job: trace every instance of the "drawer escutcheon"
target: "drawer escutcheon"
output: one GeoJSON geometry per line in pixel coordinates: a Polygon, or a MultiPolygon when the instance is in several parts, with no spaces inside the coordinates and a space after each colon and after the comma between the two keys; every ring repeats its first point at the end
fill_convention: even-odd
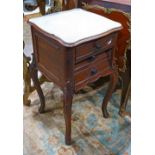
{"type": "Polygon", "coordinates": [[[88,59],[88,62],[91,62],[95,60],[96,56],[94,55],[92,57],[91,55],[88,59]]]}
{"type": "Polygon", "coordinates": [[[91,71],[91,75],[95,75],[97,73],[97,69],[96,68],[92,68],[91,71]]]}
{"type": "Polygon", "coordinates": [[[101,49],[103,47],[98,43],[96,41],[95,46],[96,49],[101,49]]]}

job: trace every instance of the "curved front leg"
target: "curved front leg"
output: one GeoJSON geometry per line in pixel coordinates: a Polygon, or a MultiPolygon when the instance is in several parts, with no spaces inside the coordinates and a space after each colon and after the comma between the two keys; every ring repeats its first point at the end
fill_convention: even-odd
{"type": "Polygon", "coordinates": [[[118,78],[118,73],[115,71],[114,73],[110,75],[110,81],[109,86],[103,101],[102,106],[103,117],[108,118],[109,116],[109,114],[107,110],[107,106],[108,102],[110,99],[115,88],[118,78]]]}
{"type": "Polygon", "coordinates": [[[71,86],[68,84],[64,89],[63,101],[63,105],[64,115],[66,128],[65,137],[65,142],[67,145],[71,145],[71,114],[72,106],[73,92],[71,86]]]}
{"type": "Polygon", "coordinates": [[[31,64],[30,65],[29,70],[30,68],[31,79],[32,77],[33,82],[38,94],[40,99],[41,105],[39,108],[39,112],[42,113],[44,112],[45,106],[45,100],[44,95],[40,86],[40,83],[38,79],[38,71],[36,65],[34,56],[33,55],[33,60],[31,64]]]}

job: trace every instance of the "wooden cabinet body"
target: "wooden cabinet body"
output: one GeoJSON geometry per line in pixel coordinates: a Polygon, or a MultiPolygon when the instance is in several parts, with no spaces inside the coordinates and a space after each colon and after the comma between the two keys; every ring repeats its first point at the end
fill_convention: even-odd
{"type": "Polygon", "coordinates": [[[63,91],[67,84],[70,84],[74,92],[76,92],[82,88],[89,83],[95,81],[101,77],[112,74],[115,65],[114,58],[114,50],[116,42],[117,36],[117,32],[114,32],[104,37],[83,43],[79,45],[72,47],[66,47],[59,42],[52,38],[50,36],[34,26],[32,26],[32,31],[34,50],[35,57],[37,66],[40,71],[45,75],[48,80],[52,81],[58,85],[63,91]]]}
{"type": "Polygon", "coordinates": [[[116,67],[114,55],[117,37],[118,30],[110,32],[104,36],[81,43],[77,45],[71,45],[67,46],[58,39],[51,35],[43,31],[32,23],[31,27],[33,42],[34,54],[33,61],[30,66],[30,72],[35,86],[40,98],[41,104],[39,110],[42,114],[44,112],[45,104],[45,99],[38,80],[37,77],[37,71],[39,70],[48,80],[53,82],[61,88],[63,92],[63,106],[66,128],[65,141],[67,145],[71,145],[71,114],[72,100],[74,93],[81,89],[89,83],[93,82],[102,77],[109,75],[111,80],[106,94],[103,101],[102,106],[103,117],[108,117],[107,106],[109,100],[115,87],[116,81],[117,83],[118,71],[116,67]]]}

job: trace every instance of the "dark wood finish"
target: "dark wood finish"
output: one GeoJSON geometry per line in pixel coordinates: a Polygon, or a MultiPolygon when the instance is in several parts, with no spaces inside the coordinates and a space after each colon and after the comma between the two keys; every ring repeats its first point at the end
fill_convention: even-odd
{"type": "Polygon", "coordinates": [[[64,93],[63,106],[66,125],[66,144],[71,145],[71,109],[73,94],[75,93],[89,83],[93,82],[102,77],[110,75],[111,77],[110,85],[107,93],[103,102],[103,107],[102,105],[103,112],[103,116],[107,117],[107,111],[105,109],[116,83],[116,74],[118,71],[116,68],[114,56],[114,51],[117,39],[117,32],[113,32],[99,39],[92,40],[79,45],[71,47],[67,47],[58,41],[53,36],[46,33],[42,31],[32,24],[31,27],[33,40],[33,44],[36,63],[32,62],[31,69],[32,77],[41,100],[42,108],[41,113],[44,108],[44,101],[43,94],[40,89],[37,78],[36,73],[36,68],[42,72],[46,77],[46,78],[55,83],[62,89],[64,93]],[[89,54],[83,58],[82,55],[84,49],[89,46],[97,48],[96,47],[96,43],[100,43],[100,47],[97,47],[101,49],[100,51],[96,51],[91,52],[92,48],[87,49],[89,54]],[[82,59],[78,59],[79,54],[82,59]],[[106,44],[105,48],[101,47],[106,44]],[[110,42],[108,41],[110,37],[110,42]]]}
{"type": "Polygon", "coordinates": [[[75,66],[75,71],[81,70],[82,68],[86,68],[87,66],[92,65],[99,62],[99,63],[101,62],[105,62],[110,63],[111,59],[112,51],[113,50],[109,49],[104,51],[103,50],[97,51],[99,52],[94,52],[94,53],[90,55],[86,55],[88,56],[84,58],[86,59],[82,59],[79,63],[78,61],[75,66]]]}
{"type": "Polygon", "coordinates": [[[116,70],[113,72],[114,73],[110,75],[110,83],[108,89],[108,90],[105,96],[102,104],[102,108],[103,116],[106,118],[110,117],[109,116],[109,112],[108,114],[107,107],[108,101],[112,94],[115,88],[118,78],[118,72],[116,70]]]}
{"type": "Polygon", "coordinates": [[[76,8],[78,4],[78,0],[62,0],[62,10],[67,10],[71,9],[76,8]]]}
{"type": "Polygon", "coordinates": [[[126,112],[126,108],[128,99],[130,94],[131,94],[131,52],[129,49],[127,52],[127,68],[125,72],[121,73],[120,72],[122,79],[122,84],[123,84],[122,88],[122,92],[120,106],[119,114],[122,116],[127,115],[128,115],[130,114],[126,112]]]}
{"type": "Polygon", "coordinates": [[[70,82],[68,82],[65,87],[63,91],[64,95],[63,96],[63,105],[64,115],[66,126],[65,141],[67,145],[71,145],[71,118],[72,102],[73,94],[72,83],[70,82]]]}
{"type": "Polygon", "coordinates": [[[29,95],[31,91],[31,78],[29,72],[30,58],[25,56],[24,52],[23,55],[23,72],[24,86],[23,102],[23,104],[29,106],[31,101],[28,99],[29,95]]]}
{"type": "Polygon", "coordinates": [[[107,75],[111,73],[112,65],[111,56],[112,58],[112,50],[106,50],[108,51],[103,51],[103,53],[96,55],[92,55],[86,59],[86,60],[82,62],[77,64],[75,68],[74,78],[75,82],[75,90],[77,91],[85,86],[85,85],[97,80],[98,79],[103,76],[107,75]]]}
{"type": "Polygon", "coordinates": [[[46,11],[45,13],[45,7],[46,3],[45,0],[37,0],[37,1],[39,8],[41,14],[44,15],[45,15],[46,11]]]}
{"type": "MultiPolygon", "coordinates": [[[[110,76],[111,78],[108,90],[106,95],[103,101],[102,107],[103,115],[104,117],[108,117],[107,104],[111,96],[117,81],[118,70],[116,66],[115,57],[115,52],[118,32],[121,28],[111,30],[101,35],[85,39],[80,41],[73,44],[69,44],[64,42],[55,36],[47,33],[42,30],[35,25],[31,23],[31,28],[33,41],[34,55],[34,60],[31,66],[31,72],[36,88],[41,100],[41,105],[43,110],[45,103],[42,92],[40,89],[36,74],[36,70],[40,70],[42,73],[48,80],[53,82],[59,86],[63,91],[63,106],[66,128],[65,141],[67,145],[71,145],[71,113],[73,93],[74,94],[88,84],[95,81],[101,77],[110,76]]],[[[67,9],[74,5],[68,3],[65,5],[67,9]]]]}
{"type": "Polygon", "coordinates": [[[87,58],[88,57],[93,54],[97,54],[102,52],[105,51],[105,50],[110,48],[115,44],[116,38],[115,34],[112,33],[112,34],[106,36],[103,38],[95,40],[97,41],[92,41],[86,44],[83,44],[77,47],[76,50],[76,62],[78,62],[82,60],[87,58]]]}
{"type": "Polygon", "coordinates": [[[128,99],[131,92],[131,81],[129,80],[127,81],[125,81],[127,82],[123,84],[125,84],[123,89],[122,90],[122,94],[120,107],[119,114],[122,116],[129,115],[130,117],[130,115],[127,111],[126,113],[126,108],[128,99]]]}
{"type": "Polygon", "coordinates": [[[35,58],[33,55],[33,58],[32,63],[31,63],[29,68],[30,70],[30,74],[33,81],[34,85],[36,89],[40,99],[41,105],[39,109],[39,112],[42,113],[44,112],[45,104],[45,100],[44,95],[40,86],[40,83],[38,79],[38,72],[36,64],[35,58]]]}

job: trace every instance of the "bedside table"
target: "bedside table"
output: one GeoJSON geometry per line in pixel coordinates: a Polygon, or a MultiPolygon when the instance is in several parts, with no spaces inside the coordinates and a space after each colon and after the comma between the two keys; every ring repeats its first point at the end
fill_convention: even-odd
{"type": "Polygon", "coordinates": [[[115,60],[114,53],[117,39],[117,35],[118,31],[122,29],[121,24],[113,21],[102,16],[80,9],[76,8],[71,10],[55,13],[41,17],[35,18],[30,20],[29,22],[31,26],[32,34],[33,41],[34,53],[33,61],[30,66],[30,72],[35,86],[40,98],[41,104],[39,110],[41,113],[44,112],[45,105],[45,101],[44,96],[37,78],[37,70],[40,70],[45,77],[49,80],[55,83],[62,89],[63,93],[63,105],[66,128],[65,140],[66,144],[71,145],[71,114],[72,100],[74,93],[83,88],[87,84],[95,81],[101,77],[110,75],[110,82],[109,87],[103,101],[102,108],[104,118],[109,116],[106,108],[109,100],[112,94],[114,88],[117,81],[117,77],[118,73],[117,68],[115,64],[115,60]]]}

